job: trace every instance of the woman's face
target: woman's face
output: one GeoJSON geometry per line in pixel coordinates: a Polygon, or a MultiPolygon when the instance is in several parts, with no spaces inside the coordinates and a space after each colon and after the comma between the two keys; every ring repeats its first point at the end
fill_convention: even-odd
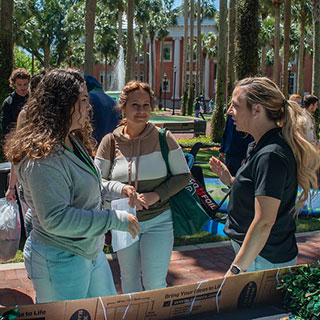
{"type": "Polygon", "coordinates": [[[233,92],[232,98],[232,102],[228,110],[228,114],[230,114],[231,115],[235,125],[237,131],[248,132],[250,123],[252,120],[252,115],[247,105],[246,101],[243,97],[244,90],[240,87],[236,87],[233,92]]]}
{"type": "Polygon", "coordinates": [[[88,114],[92,107],[90,104],[87,89],[85,85],[82,85],[78,99],[75,105],[74,110],[72,116],[72,122],[69,131],[70,132],[77,129],[83,128],[85,124],[88,117],[88,114]]]}
{"type": "Polygon", "coordinates": [[[125,105],[125,112],[128,125],[133,125],[133,126],[145,124],[149,121],[151,113],[151,109],[150,96],[148,92],[142,89],[129,92],[127,101],[125,105]]]}

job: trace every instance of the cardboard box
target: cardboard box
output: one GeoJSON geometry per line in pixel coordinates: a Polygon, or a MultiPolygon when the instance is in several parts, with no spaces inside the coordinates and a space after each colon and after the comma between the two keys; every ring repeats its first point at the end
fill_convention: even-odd
{"type": "MultiPolygon", "coordinates": [[[[107,320],[119,320],[123,319],[132,320],[171,319],[209,312],[213,313],[267,305],[279,305],[282,300],[282,294],[276,290],[277,280],[281,275],[289,272],[290,268],[284,268],[243,274],[226,278],[211,279],[188,285],[181,285],[162,289],[130,294],[107,297],[49,303],[23,306],[19,306],[21,314],[16,320],[107,320]]],[[[1,308],[0,313],[1,314],[11,308],[1,308]]]]}

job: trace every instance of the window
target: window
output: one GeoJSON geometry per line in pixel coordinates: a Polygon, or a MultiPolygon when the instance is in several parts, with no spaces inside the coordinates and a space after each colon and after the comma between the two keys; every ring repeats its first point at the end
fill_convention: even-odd
{"type": "Polygon", "coordinates": [[[165,42],[163,45],[163,61],[172,61],[172,43],[170,42],[165,42]]]}
{"type": "Polygon", "coordinates": [[[140,81],[144,82],[145,81],[144,78],[144,72],[140,72],[140,81]]]}

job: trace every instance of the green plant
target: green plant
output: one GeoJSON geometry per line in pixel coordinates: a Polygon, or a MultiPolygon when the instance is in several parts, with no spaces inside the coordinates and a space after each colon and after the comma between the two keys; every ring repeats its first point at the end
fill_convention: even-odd
{"type": "Polygon", "coordinates": [[[283,300],[285,308],[297,316],[295,319],[304,319],[313,320],[320,319],[320,262],[296,269],[289,273],[284,275],[281,280],[279,285],[277,287],[278,290],[284,291],[284,300],[283,300]]]}

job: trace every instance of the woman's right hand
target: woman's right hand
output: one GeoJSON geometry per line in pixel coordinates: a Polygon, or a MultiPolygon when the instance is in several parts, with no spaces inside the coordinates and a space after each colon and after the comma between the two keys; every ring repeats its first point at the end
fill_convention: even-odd
{"type": "Polygon", "coordinates": [[[232,184],[234,179],[231,175],[227,167],[223,162],[219,160],[214,157],[211,157],[209,161],[210,167],[211,170],[216,174],[217,174],[221,181],[221,182],[230,187],[232,184]]]}
{"type": "Polygon", "coordinates": [[[6,199],[8,202],[11,201],[15,201],[16,199],[15,192],[15,188],[8,188],[5,194],[6,199]]]}
{"type": "Polygon", "coordinates": [[[127,230],[132,236],[134,239],[139,233],[139,223],[137,217],[131,214],[128,214],[128,226],[127,230]]]}

